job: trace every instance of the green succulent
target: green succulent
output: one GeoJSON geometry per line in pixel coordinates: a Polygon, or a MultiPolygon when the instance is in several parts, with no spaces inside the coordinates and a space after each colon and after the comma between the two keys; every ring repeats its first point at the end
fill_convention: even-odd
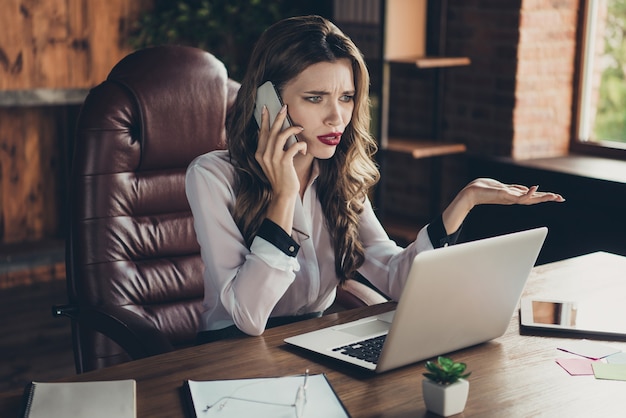
{"type": "Polygon", "coordinates": [[[466,367],[466,363],[455,362],[449,358],[441,356],[439,356],[437,362],[429,361],[426,362],[425,366],[428,372],[422,373],[425,377],[434,382],[444,385],[448,385],[453,383],[460,379],[466,379],[471,373],[464,374],[466,367]]]}

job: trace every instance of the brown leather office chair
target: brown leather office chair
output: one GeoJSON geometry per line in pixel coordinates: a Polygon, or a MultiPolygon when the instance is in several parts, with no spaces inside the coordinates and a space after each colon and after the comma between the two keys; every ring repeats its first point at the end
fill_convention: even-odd
{"type": "MultiPolygon", "coordinates": [[[[106,81],[91,90],[82,107],[77,126],[71,175],[66,266],[67,273],[68,305],[53,308],[53,314],[71,317],[76,369],[79,373],[192,345],[197,332],[203,295],[202,262],[183,183],[187,166],[196,156],[225,146],[225,118],[240,85],[229,78],[223,64],[209,53],[196,48],[175,46],[163,46],[140,50],[127,56],[113,68],[106,81]]],[[[340,290],[339,302],[348,308],[382,301],[377,295],[355,283],[350,283],[350,294],[340,290]]]]}

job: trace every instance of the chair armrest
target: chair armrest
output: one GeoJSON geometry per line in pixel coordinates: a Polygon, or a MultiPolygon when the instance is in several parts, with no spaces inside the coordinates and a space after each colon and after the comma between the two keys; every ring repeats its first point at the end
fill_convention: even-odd
{"type": "Polygon", "coordinates": [[[350,309],[387,302],[388,300],[378,292],[366,285],[356,280],[349,279],[345,281],[342,285],[338,286],[337,290],[336,303],[346,309],[350,309]]]}
{"type": "Polygon", "coordinates": [[[71,305],[52,306],[52,316],[66,316],[82,325],[90,328],[105,335],[123,348],[133,360],[167,352],[175,350],[166,337],[153,323],[131,311],[120,306],[86,307],[78,307],[71,305]]]}

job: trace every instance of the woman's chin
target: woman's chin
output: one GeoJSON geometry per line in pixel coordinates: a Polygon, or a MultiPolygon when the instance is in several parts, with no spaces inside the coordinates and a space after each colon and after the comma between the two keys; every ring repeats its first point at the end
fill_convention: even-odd
{"type": "Polygon", "coordinates": [[[328,149],[323,151],[324,152],[318,152],[314,154],[315,158],[323,160],[332,158],[334,156],[336,149],[336,147],[328,147],[328,149]]]}
{"type": "Polygon", "coordinates": [[[313,147],[309,147],[310,152],[315,158],[320,159],[328,159],[332,158],[335,154],[337,147],[336,145],[315,144],[318,146],[313,147]]]}

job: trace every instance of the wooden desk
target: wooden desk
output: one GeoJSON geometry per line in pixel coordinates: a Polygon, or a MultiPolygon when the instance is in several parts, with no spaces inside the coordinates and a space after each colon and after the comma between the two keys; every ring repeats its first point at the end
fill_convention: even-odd
{"type": "MultiPolygon", "coordinates": [[[[184,417],[179,389],[184,379],[212,380],[217,379],[280,376],[301,373],[307,368],[313,373],[325,373],[353,417],[419,417],[432,416],[425,409],[421,394],[423,362],[379,375],[373,375],[285,346],[282,339],[295,333],[349,320],[368,314],[392,309],[394,304],[388,303],[366,308],[343,312],[267,331],[263,336],[208,344],[67,378],[66,381],[82,381],[133,378],[137,380],[138,417],[184,417]]],[[[566,417],[600,416],[605,417],[624,416],[626,409],[626,382],[597,380],[592,376],[571,376],[555,363],[556,358],[570,356],[556,349],[564,337],[520,335],[518,316],[516,312],[505,335],[490,342],[453,353],[453,359],[466,362],[471,372],[469,401],[462,416],[499,417],[561,416],[566,417]]],[[[595,253],[533,268],[525,293],[549,297],[554,288],[566,289],[573,294],[580,294],[599,286],[608,286],[626,295],[626,258],[605,253],[595,253]]],[[[0,396],[0,417],[18,416],[20,393],[11,392],[0,396]]],[[[626,342],[610,342],[617,347],[626,350],[626,342]]]]}

